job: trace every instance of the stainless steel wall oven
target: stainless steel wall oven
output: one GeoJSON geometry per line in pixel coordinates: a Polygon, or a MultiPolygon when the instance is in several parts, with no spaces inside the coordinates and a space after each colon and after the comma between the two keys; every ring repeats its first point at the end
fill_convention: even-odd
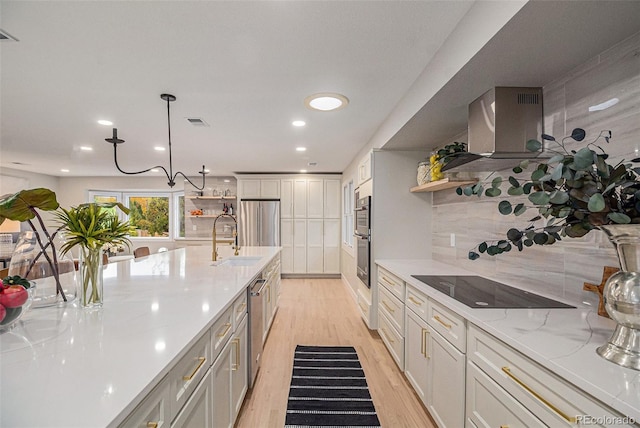
{"type": "Polygon", "coordinates": [[[356,255],[357,261],[357,277],[370,289],[370,259],[371,231],[371,197],[367,196],[356,200],[356,204],[354,212],[354,223],[355,221],[354,233],[357,243],[357,251],[356,255]]]}

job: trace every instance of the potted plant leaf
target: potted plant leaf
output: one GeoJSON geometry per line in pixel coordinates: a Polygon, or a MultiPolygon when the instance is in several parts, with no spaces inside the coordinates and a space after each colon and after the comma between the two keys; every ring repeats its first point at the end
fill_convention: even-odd
{"type": "Polygon", "coordinates": [[[129,210],[120,203],[89,203],[73,207],[68,210],[63,208],[56,213],[61,228],[65,231],[67,239],[61,250],[63,254],[68,252],[76,246],[80,248],[80,258],[78,270],[79,285],[78,290],[80,306],[88,308],[102,307],[103,302],[102,260],[103,246],[109,244],[118,246],[123,245],[130,246],[129,236],[135,231],[128,221],[123,222],[111,211],[105,208],[117,207],[127,214],[129,210]]]}
{"type": "MultiPolygon", "coordinates": [[[[74,284],[62,284],[60,275],[74,270],[73,261],[67,267],[69,261],[60,259],[55,242],[59,229],[50,234],[39,211],[55,211],[59,206],[55,192],[45,188],[36,188],[34,189],[22,190],[14,194],[4,196],[0,198],[0,225],[7,219],[22,222],[27,222],[33,231],[23,238],[24,245],[19,241],[10,266],[10,274],[14,275],[18,274],[28,279],[40,279],[47,276],[52,277],[55,282],[55,293],[46,291],[42,280],[37,288],[34,305],[45,305],[55,303],[60,299],[65,302],[73,298],[73,291],[65,293],[65,287],[70,286],[72,291],[74,284]]],[[[73,272],[69,275],[73,283],[73,272]]]]}

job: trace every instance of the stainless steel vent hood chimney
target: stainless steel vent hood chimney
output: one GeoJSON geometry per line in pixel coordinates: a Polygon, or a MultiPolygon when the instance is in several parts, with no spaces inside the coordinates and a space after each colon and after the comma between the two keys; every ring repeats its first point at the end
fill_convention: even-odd
{"type": "Polygon", "coordinates": [[[513,167],[517,165],[519,160],[540,157],[544,152],[531,152],[526,149],[526,142],[531,139],[539,140],[542,133],[543,110],[542,97],[542,88],[534,87],[495,87],[478,98],[469,105],[468,132],[468,152],[455,158],[441,170],[470,171],[490,171],[513,167]]]}

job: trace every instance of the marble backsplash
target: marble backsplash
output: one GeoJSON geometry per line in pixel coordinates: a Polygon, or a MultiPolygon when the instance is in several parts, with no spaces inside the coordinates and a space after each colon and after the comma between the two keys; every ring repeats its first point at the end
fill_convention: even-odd
{"type": "MultiPolygon", "coordinates": [[[[501,198],[471,197],[457,196],[453,189],[433,193],[432,249],[434,259],[459,266],[498,280],[504,280],[535,292],[575,303],[582,302],[597,304],[597,295],[582,290],[584,282],[600,283],[604,266],[618,266],[615,251],[602,232],[594,231],[579,239],[567,238],[550,246],[535,245],[520,252],[516,249],[495,257],[484,255],[474,261],[468,260],[468,252],[482,241],[502,239],[510,227],[524,228],[528,225],[527,220],[535,215],[534,211],[527,212],[521,217],[500,215],[497,205],[501,198]],[[451,234],[455,234],[455,247],[451,246],[451,234]]],[[[603,148],[611,155],[610,161],[639,157],[640,141],[640,32],[595,57],[566,75],[544,86],[544,132],[557,138],[568,135],[575,126],[587,130],[587,139],[582,143],[574,143],[574,147],[583,147],[585,142],[590,142],[603,130],[612,130],[613,137],[609,145],[601,140],[603,148]],[[604,102],[611,107],[602,109],[604,102]]],[[[465,133],[454,137],[451,141],[467,141],[465,133]]],[[[481,180],[488,173],[478,173],[481,180]]],[[[509,169],[503,174],[508,177],[509,169]]]]}

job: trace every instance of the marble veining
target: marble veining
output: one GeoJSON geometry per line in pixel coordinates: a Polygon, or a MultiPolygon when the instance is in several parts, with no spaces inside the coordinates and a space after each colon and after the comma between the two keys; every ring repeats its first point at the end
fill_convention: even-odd
{"type": "MultiPolygon", "coordinates": [[[[410,275],[469,275],[474,273],[458,266],[434,260],[375,260],[374,261],[425,294],[515,349],[578,388],[622,414],[640,421],[640,373],[634,370],[621,367],[605,360],[596,354],[595,349],[608,340],[615,326],[614,321],[598,316],[593,306],[585,305],[580,300],[563,300],[578,307],[574,309],[473,309],[416,280],[410,275]]],[[[487,277],[521,289],[520,282],[515,279],[508,281],[487,277]]]]}

